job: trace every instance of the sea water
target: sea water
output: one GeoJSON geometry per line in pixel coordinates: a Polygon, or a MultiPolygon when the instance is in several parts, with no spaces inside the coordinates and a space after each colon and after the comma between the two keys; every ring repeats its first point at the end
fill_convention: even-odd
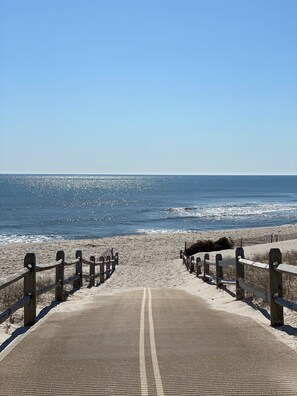
{"type": "Polygon", "coordinates": [[[83,239],[121,235],[165,233],[268,226],[297,223],[297,176],[181,176],[115,175],[7,175],[1,174],[0,179],[0,202],[1,206],[0,229],[0,243],[47,241],[61,239],[83,239]]]}

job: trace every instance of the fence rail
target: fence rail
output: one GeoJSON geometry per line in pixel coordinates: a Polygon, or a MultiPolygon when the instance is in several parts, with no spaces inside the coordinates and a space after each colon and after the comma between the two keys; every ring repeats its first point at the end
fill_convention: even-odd
{"type": "Polygon", "coordinates": [[[221,254],[216,254],[216,260],[209,260],[209,254],[205,254],[203,261],[199,257],[187,256],[184,251],[180,250],[180,257],[190,273],[195,273],[195,275],[205,281],[211,280],[215,282],[218,289],[223,285],[236,285],[236,300],[241,300],[245,298],[246,291],[270,303],[270,314],[271,326],[280,326],[284,324],[284,317],[283,306],[292,310],[297,311],[297,303],[283,298],[283,274],[293,276],[297,276],[297,266],[282,263],[282,255],[280,249],[270,249],[269,256],[269,264],[261,263],[246,259],[244,256],[244,248],[238,247],[235,252],[235,257],[224,259],[221,254]],[[259,270],[267,272],[269,277],[269,290],[252,284],[245,279],[245,267],[255,268],[259,270]],[[224,279],[224,267],[235,266],[235,280],[224,279]],[[210,273],[210,266],[215,266],[215,275],[210,273]]]}
{"type": "Polygon", "coordinates": [[[6,320],[20,308],[24,308],[24,325],[27,326],[34,324],[36,321],[36,297],[55,289],[55,301],[65,301],[67,294],[64,289],[65,285],[72,284],[74,290],[83,286],[83,279],[87,278],[89,281],[89,287],[95,286],[95,279],[99,277],[99,284],[101,284],[112,275],[119,263],[119,257],[118,253],[113,254],[113,249],[109,249],[111,256],[101,256],[97,260],[95,256],[91,256],[89,260],[84,259],[81,251],[76,251],[75,256],[76,260],[68,263],[64,261],[65,255],[63,250],[57,252],[55,261],[47,264],[36,264],[36,257],[34,253],[27,253],[24,259],[24,268],[16,273],[0,279],[0,291],[23,279],[23,297],[0,313],[0,324],[6,320]],[[55,269],[55,279],[54,283],[45,286],[37,290],[36,274],[45,271],[55,269]],[[65,267],[75,266],[75,274],[65,279],[65,267]],[[83,273],[83,264],[89,268],[88,274],[83,273]],[[99,272],[96,273],[96,269],[99,265],[99,272]]]}

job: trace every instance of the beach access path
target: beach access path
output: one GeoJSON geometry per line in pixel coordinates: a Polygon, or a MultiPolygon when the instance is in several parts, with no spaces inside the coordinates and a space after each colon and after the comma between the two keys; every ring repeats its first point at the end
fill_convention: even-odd
{"type": "Polygon", "coordinates": [[[83,309],[60,312],[54,310],[36,325],[8,351],[4,351],[0,362],[1,384],[1,396],[16,395],[142,395],[237,395],[297,395],[297,354],[265,329],[262,325],[250,318],[212,309],[201,298],[177,289],[147,287],[111,295],[98,295],[86,304],[83,309]]]}

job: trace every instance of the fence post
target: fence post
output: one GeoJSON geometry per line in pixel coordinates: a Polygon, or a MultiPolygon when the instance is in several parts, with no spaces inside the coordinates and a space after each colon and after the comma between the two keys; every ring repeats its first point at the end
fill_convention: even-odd
{"type": "Polygon", "coordinates": [[[270,249],[269,256],[269,278],[270,284],[270,308],[271,322],[271,326],[283,326],[284,322],[283,306],[278,305],[274,300],[275,296],[281,297],[283,296],[282,279],[282,274],[275,271],[275,267],[282,262],[282,255],[279,249],[273,248],[275,249],[270,249]]]}
{"type": "Polygon", "coordinates": [[[187,270],[188,270],[188,256],[184,256],[184,263],[187,270]]]}
{"type": "Polygon", "coordinates": [[[63,292],[64,274],[64,257],[65,259],[64,251],[58,251],[56,255],[56,260],[62,260],[62,263],[57,266],[56,269],[56,282],[60,282],[60,285],[56,288],[55,293],[55,297],[56,301],[63,301],[65,300],[63,292]]]}
{"type": "Polygon", "coordinates": [[[116,259],[113,253],[113,248],[112,251],[112,260],[111,264],[112,266],[111,273],[113,273],[115,269],[116,263],[116,259]]]}
{"type": "Polygon", "coordinates": [[[116,260],[115,265],[116,266],[120,265],[119,264],[119,256],[117,252],[115,255],[116,260]]]}
{"type": "Polygon", "coordinates": [[[104,266],[105,268],[104,258],[102,255],[99,259],[100,265],[99,263],[100,269],[100,284],[104,283],[104,266]]]}
{"type": "Polygon", "coordinates": [[[223,267],[219,265],[219,261],[222,261],[222,255],[220,254],[216,254],[216,287],[218,288],[223,284],[219,281],[222,279],[223,279],[223,267]]]}
{"type": "Polygon", "coordinates": [[[27,253],[24,259],[24,267],[27,268],[30,272],[24,275],[24,296],[28,295],[31,299],[29,303],[24,306],[24,326],[29,326],[35,323],[36,319],[36,257],[34,253],[27,253]]]}
{"type": "Polygon", "coordinates": [[[190,265],[190,263],[191,257],[186,256],[186,263],[187,271],[189,271],[190,265]]]}
{"type": "Polygon", "coordinates": [[[197,257],[196,260],[196,272],[197,278],[201,273],[201,268],[199,264],[201,260],[200,257],[197,257]]]}
{"type": "Polygon", "coordinates": [[[79,288],[83,286],[83,282],[82,265],[82,251],[79,250],[78,252],[77,250],[75,256],[78,261],[76,265],[76,275],[80,275],[80,278],[72,283],[74,288],[79,288]]]}
{"type": "Polygon", "coordinates": [[[245,298],[245,290],[240,287],[239,285],[239,281],[237,281],[241,278],[243,281],[245,277],[245,272],[244,265],[239,263],[239,257],[244,258],[244,249],[241,247],[237,247],[236,250],[236,300],[240,300],[245,298]]]}
{"type": "Polygon", "coordinates": [[[106,261],[106,278],[107,280],[110,276],[110,256],[107,256],[106,261]]]}
{"type": "Polygon", "coordinates": [[[91,256],[90,258],[90,262],[91,260],[92,264],[90,264],[89,281],[89,286],[90,288],[94,286],[95,284],[95,256],[91,256]]]}
{"type": "Polygon", "coordinates": [[[190,273],[194,272],[194,260],[195,260],[194,256],[191,256],[190,259],[190,273]]]}
{"type": "Polygon", "coordinates": [[[186,257],[185,252],[183,252],[183,257],[182,255],[183,263],[186,267],[187,265],[187,255],[186,257]]]}
{"type": "Polygon", "coordinates": [[[207,280],[206,275],[209,275],[209,264],[206,264],[206,260],[209,260],[209,254],[205,254],[204,257],[204,274],[203,279],[205,283],[208,279],[207,280]]]}

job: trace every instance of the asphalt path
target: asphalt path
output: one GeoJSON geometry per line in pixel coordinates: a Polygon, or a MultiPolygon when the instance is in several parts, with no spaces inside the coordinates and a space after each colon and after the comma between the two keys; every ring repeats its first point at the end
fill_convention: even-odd
{"type": "Polygon", "coordinates": [[[172,395],[270,395],[297,395],[297,353],[279,341],[261,325],[249,318],[210,309],[204,300],[177,289],[142,289],[109,296],[98,296],[82,310],[74,312],[55,312],[29,331],[10,351],[0,353],[0,396],[15,395],[125,395],[129,396],[172,395]]]}

